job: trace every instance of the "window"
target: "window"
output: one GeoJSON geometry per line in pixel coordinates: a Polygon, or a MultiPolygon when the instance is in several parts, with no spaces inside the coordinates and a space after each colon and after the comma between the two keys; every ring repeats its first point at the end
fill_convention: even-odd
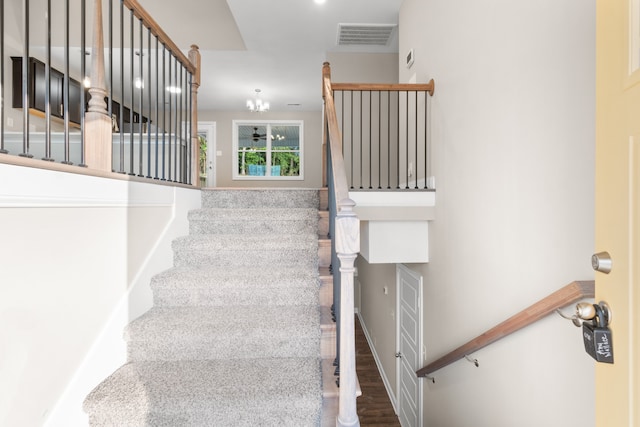
{"type": "Polygon", "coordinates": [[[233,121],[234,164],[233,173],[233,179],[262,180],[303,180],[303,121],[233,121]]]}

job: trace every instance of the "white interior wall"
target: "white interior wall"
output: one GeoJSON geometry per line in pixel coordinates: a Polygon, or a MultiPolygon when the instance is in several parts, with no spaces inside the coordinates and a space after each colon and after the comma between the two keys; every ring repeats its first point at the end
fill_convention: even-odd
{"type": "MultiPolygon", "coordinates": [[[[416,61],[410,70],[399,60],[399,82],[436,80],[436,90],[430,106],[432,162],[438,196],[436,220],[430,224],[430,263],[410,266],[424,276],[425,341],[428,362],[435,359],[574,280],[594,278],[588,261],[593,250],[593,229],[595,34],[595,2],[578,0],[523,2],[465,0],[453,3],[443,0],[404,0],[400,16],[400,58],[413,47],[416,61]]],[[[424,382],[425,426],[486,426],[593,425],[593,360],[584,352],[580,330],[555,314],[472,355],[481,363],[479,369],[463,360],[435,373],[436,383],[424,382]]],[[[395,306],[395,300],[381,298],[380,288],[394,266],[368,266],[360,260],[358,266],[362,288],[361,313],[377,318],[395,306]]],[[[395,371],[395,360],[388,356],[395,351],[394,347],[376,348],[388,375],[395,371]]]]}
{"type": "Polygon", "coordinates": [[[0,425],[51,426],[87,425],[81,406],[86,394],[125,360],[125,348],[122,336],[124,326],[151,306],[151,295],[148,285],[152,275],[172,265],[171,239],[188,233],[186,210],[200,206],[200,191],[63,173],[0,164],[0,180],[3,184],[0,194],[0,263],[3,273],[0,296],[0,345],[3,349],[0,366],[0,425]]]}
{"type": "Polygon", "coordinates": [[[387,83],[392,84],[398,82],[398,54],[394,53],[355,53],[327,52],[327,60],[330,64],[331,70],[331,78],[332,82],[341,83],[387,83]]]}

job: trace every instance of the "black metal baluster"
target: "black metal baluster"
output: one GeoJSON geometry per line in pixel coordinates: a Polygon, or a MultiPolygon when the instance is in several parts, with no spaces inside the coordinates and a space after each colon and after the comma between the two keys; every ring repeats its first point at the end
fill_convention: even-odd
{"type": "Polygon", "coordinates": [[[396,189],[400,189],[400,109],[399,111],[400,105],[400,91],[398,91],[397,94],[397,148],[397,178],[396,189]]]}
{"type": "Polygon", "coordinates": [[[47,22],[46,24],[47,28],[45,60],[45,154],[42,160],[49,161],[54,161],[51,154],[51,104],[50,100],[51,86],[50,73],[51,65],[51,0],[47,0],[47,22]]]}
{"type": "Polygon", "coordinates": [[[124,135],[124,102],[125,96],[124,73],[124,2],[121,0],[120,3],[120,90],[121,88],[120,94],[121,98],[119,106],[120,113],[119,118],[120,144],[120,163],[118,172],[123,174],[126,173],[124,166],[125,158],[124,135]]]}
{"type": "Polygon", "coordinates": [[[139,66],[138,89],[140,93],[139,96],[138,128],[139,142],[139,164],[138,177],[144,177],[143,169],[144,169],[144,153],[143,149],[144,143],[143,134],[144,90],[144,84],[143,53],[144,48],[143,33],[143,21],[139,18],[139,66]]]}
{"type": "Polygon", "coordinates": [[[408,129],[409,123],[409,93],[407,90],[405,93],[406,100],[405,121],[405,153],[406,161],[405,166],[406,174],[405,189],[409,189],[409,167],[408,169],[409,161],[409,127],[408,129]]]}
{"type": "Polygon", "coordinates": [[[23,7],[24,29],[24,43],[22,63],[22,85],[23,119],[23,152],[18,155],[22,157],[32,158],[34,156],[29,153],[29,92],[28,88],[29,82],[29,34],[30,30],[29,25],[29,0],[23,0],[23,7]]]}
{"type": "Polygon", "coordinates": [[[351,158],[350,162],[351,164],[351,181],[350,186],[352,190],[354,187],[354,151],[353,128],[353,122],[354,124],[353,116],[354,112],[353,111],[353,91],[350,91],[351,100],[350,109],[351,114],[350,127],[351,136],[350,140],[351,158]]]}
{"type": "Polygon", "coordinates": [[[369,93],[369,189],[372,189],[372,172],[373,166],[372,162],[373,152],[373,133],[372,110],[372,106],[373,102],[372,95],[372,91],[368,91],[369,93]]]}
{"type": "Polygon", "coordinates": [[[391,181],[390,177],[391,173],[391,113],[391,91],[388,91],[387,94],[387,189],[391,189],[391,181]]]}
{"type": "Polygon", "coordinates": [[[168,127],[167,131],[168,135],[168,180],[172,182],[172,112],[173,94],[174,88],[172,88],[172,53],[173,52],[169,51],[168,70],[168,87],[166,88],[169,92],[168,96],[169,100],[168,105],[168,127]]]}
{"type": "Polygon", "coordinates": [[[197,126],[197,123],[193,124],[192,105],[192,93],[191,89],[193,84],[193,74],[188,72],[187,104],[189,116],[188,121],[189,126],[187,134],[187,183],[192,185],[192,167],[194,167],[192,164],[192,150],[196,150],[199,154],[199,146],[194,148],[194,141],[192,140],[193,130],[193,126],[197,126]]]}
{"type": "Polygon", "coordinates": [[[151,173],[151,123],[152,101],[152,90],[151,79],[152,75],[151,62],[151,30],[147,27],[147,68],[148,78],[146,84],[148,88],[147,92],[148,98],[148,107],[149,111],[147,119],[147,178],[152,178],[151,173]]]}
{"type": "MultiPolygon", "coordinates": [[[[109,0],[108,26],[109,46],[109,82],[107,106],[108,114],[112,121],[112,131],[115,131],[115,124],[113,112],[113,89],[114,85],[113,78],[113,13],[113,0],[109,0]]],[[[113,150],[113,135],[112,137],[112,152],[113,150]]],[[[114,171],[113,164],[113,158],[112,161],[112,171],[114,171]]]]}
{"type": "Polygon", "coordinates": [[[129,111],[129,152],[130,158],[128,175],[135,175],[134,169],[135,157],[135,152],[134,129],[135,125],[134,120],[135,96],[134,82],[135,79],[134,74],[134,13],[132,9],[129,9],[130,20],[129,25],[129,36],[130,48],[129,61],[130,59],[129,74],[130,104],[129,111]]]}
{"type": "Polygon", "coordinates": [[[64,159],[61,163],[70,165],[73,164],[70,160],[70,146],[69,123],[70,119],[69,114],[69,74],[70,70],[69,47],[70,19],[70,9],[69,0],[65,0],[65,18],[64,67],[65,71],[63,81],[63,107],[64,129],[64,159]]]}
{"type": "Polygon", "coordinates": [[[81,0],[81,71],[80,94],[80,158],[79,167],[88,167],[85,163],[85,119],[86,101],[85,96],[86,60],[86,0],[81,0]]]}
{"type": "Polygon", "coordinates": [[[165,176],[166,154],[165,146],[166,132],[166,112],[165,108],[166,102],[166,47],[163,43],[162,66],[162,171],[161,180],[164,181],[166,180],[165,176]]]}
{"type": "Polygon", "coordinates": [[[415,175],[415,189],[418,189],[418,146],[417,142],[418,138],[418,91],[415,91],[415,147],[415,169],[413,172],[415,175]]]}
{"type": "Polygon", "coordinates": [[[173,97],[175,101],[174,109],[175,111],[175,117],[174,140],[174,182],[178,182],[178,173],[177,162],[178,158],[179,136],[178,113],[178,79],[177,64],[178,62],[176,57],[172,55],[173,56],[174,70],[174,88],[175,86],[173,97]]]}
{"type": "Polygon", "coordinates": [[[158,36],[155,37],[156,45],[155,70],[156,76],[156,86],[155,84],[156,92],[155,119],[155,170],[154,179],[159,179],[159,112],[159,102],[160,96],[159,92],[160,82],[159,55],[160,50],[158,36]]]}
{"type": "Polygon", "coordinates": [[[425,159],[424,166],[424,174],[425,180],[424,185],[424,189],[428,189],[428,144],[427,133],[428,127],[427,129],[428,114],[427,107],[428,93],[426,90],[424,93],[425,116],[424,119],[424,155],[425,159]]]}
{"type": "Polygon", "coordinates": [[[184,156],[183,141],[185,141],[183,133],[183,102],[185,94],[184,91],[184,65],[180,63],[180,70],[179,87],[181,88],[180,92],[179,101],[179,105],[178,109],[179,113],[178,122],[179,136],[177,139],[179,147],[179,163],[180,177],[177,182],[183,183],[185,182],[184,171],[185,171],[184,162],[184,156]]]}
{"type": "Polygon", "coordinates": [[[378,139],[378,189],[381,189],[381,108],[382,110],[381,101],[381,91],[378,91],[378,133],[377,131],[378,139]]]}
{"type": "Polygon", "coordinates": [[[363,134],[364,130],[363,125],[364,118],[363,117],[363,91],[359,91],[360,97],[360,108],[359,112],[360,132],[359,139],[360,147],[360,151],[359,155],[360,159],[360,184],[359,188],[363,190],[363,134]]]}
{"type": "MultiPolygon", "coordinates": [[[[345,107],[344,94],[345,90],[341,90],[340,92],[341,96],[341,132],[343,136],[344,134],[344,113],[345,107]]],[[[342,154],[344,158],[344,135],[343,137],[343,143],[341,144],[342,148],[342,154]]]]}

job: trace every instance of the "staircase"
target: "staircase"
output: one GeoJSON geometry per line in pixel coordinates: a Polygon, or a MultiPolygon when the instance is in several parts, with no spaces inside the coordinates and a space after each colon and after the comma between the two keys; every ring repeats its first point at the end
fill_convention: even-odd
{"type": "Polygon", "coordinates": [[[202,190],[202,209],[189,213],[190,235],[174,240],[174,267],[154,277],[151,284],[154,296],[154,307],[127,326],[124,334],[128,347],[128,362],[95,388],[85,400],[84,407],[93,426],[321,426],[322,397],[319,289],[318,190],[293,190],[239,189],[235,190],[202,190]]]}

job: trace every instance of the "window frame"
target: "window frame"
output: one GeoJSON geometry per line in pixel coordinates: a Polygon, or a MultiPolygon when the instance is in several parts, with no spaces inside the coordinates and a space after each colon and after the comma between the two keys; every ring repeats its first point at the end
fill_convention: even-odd
{"type": "Polygon", "coordinates": [[[304,180],[304,120],[250,120],[242,119],[242,120],[232,120],[232,145],[233,149],[232,162],[232,180],[249,181],[257,180],[260,181],[297,181],[304,180]],[[270,164],[271,154],[283,150],[273,150],[271,144],[272,139],[270,138],[272,126],[297,126],[299,129],[299,148],[288,152],[297,151],[299,155],[299,175],[295,176],[247,175],[241,175],[238,169],[239,159],[240,154],[239,147],[239,126],[253,126],[266,127],[266,146],[266,158],[267,164],[270,164]]]}

